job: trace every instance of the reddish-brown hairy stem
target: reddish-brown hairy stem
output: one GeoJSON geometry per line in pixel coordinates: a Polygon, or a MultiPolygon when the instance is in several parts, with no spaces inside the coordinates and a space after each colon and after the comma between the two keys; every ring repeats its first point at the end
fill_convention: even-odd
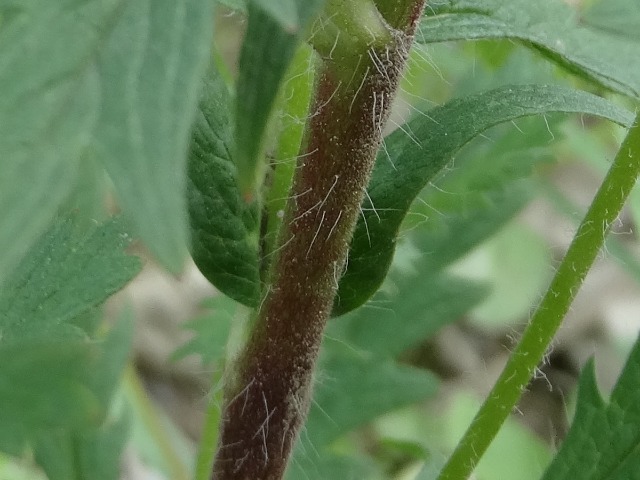
{"type": "Polygon", "coordinates": [[[270,283],[256,316],[254,326],[244,350],[227,379],[220,440],[212,475],[214,480],[279,480],[283,476],[298,432],[307,414],[311,393],[313,373],[325,325],[329,317],[339,279],[347,258],[348,248],[381,138],[382,131],[406,57],[420,8],[404,30],[394,33],[392,43],[380,49],[363,54],[352,77],[345,79],[343,66],[334,65],[331,59],[323,60],[303,154],[297,169],[279,240],[279,246],[270,273],[270,283]]]}

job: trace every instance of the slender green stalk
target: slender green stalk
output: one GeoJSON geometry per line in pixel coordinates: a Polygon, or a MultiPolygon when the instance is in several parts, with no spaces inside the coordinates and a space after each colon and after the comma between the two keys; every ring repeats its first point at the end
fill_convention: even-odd
{"type": "Polygon", "coordinates": [[[312,95],[313,83],[313,51],[309,45],[303,44],[298,49],[290,67],[281,92],[282,116],[276,149],[273,161],[274,165],[270,188],[267,193],[266,206],[268,211],[267,228],[264,239],[265,243],[264,254],[268,255],[273,251],[278,232],[280,227],[296,165],[296,159],[302,141],[306,119],[312,95]]]}
{"type": "Polygon", "coordinates": [[[539,365],[579,288],[602,246],[611,225],[618,216],[640,172],[640,125],[636,117],[636,122],[631,128],[576,234],[546,293],[497,382],[472,422],[469,428],[439,475],[439,480],[462,480],[468,478],[519,399],[539,365]]]}
{"type": "Polygon", "coordinates": [[[211,397],[208,403],[203,431],[198,447],[194,480],[209,480],[212,467],[215,448],[218,441],[218,433],[220,425],[222,403],[223,401],[223,389],[221,388],[222,372],[222,368],[215,370],[212,380],[214,387],[211,397]]]}
{"type": "Polygon", "coordinates": [[[243,344],[249,314],[248,310],[236,304],[232,327],[225,348],[224,361],[214,372],[212,376],[212,383],[213,389],[207,407],[203,431],[198,446],[194,480],[209,480],[214,460],[215,448],[218,442],[221,419],[221,412],[224,398],[223,383],[223,374],[225,367],[237,354],[243,344]]]}
{"type": "Polygon", "coordinates": [[[139,413],[140,417],[148,430],[164,460],[168,471],[172,479],[179,480],[188,480],[191,475],[189,469],[185,464],[177,452],[171,437],[163,423],[157,408],[149,398],[133,366],[129,365],[125,370],[124,379],[124,387],[139,413]]]}

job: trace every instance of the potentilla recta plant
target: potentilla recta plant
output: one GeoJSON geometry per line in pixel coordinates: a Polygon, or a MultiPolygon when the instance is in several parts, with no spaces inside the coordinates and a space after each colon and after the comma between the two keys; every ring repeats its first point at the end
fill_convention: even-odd
{"type": "MultiPolygon", "coordinates": [[[[531,199],[521,182],[541,159],[530,152],[545,147],[532,129],[515,147],[504,137],[480,169],[464,161],[450,177],[482,200],[416,226],[411,238],[422,253],[412,274],[390,271],[403,222],[426,187],[438,185],[459,150],[492,127],[532,116],[558,112],[597,116],[629,129],[628,133],[554,277],[495,386],[451,457],[442,465],[428,457],[418,478],[467,479],[534,375],[572,301],[636,181],[640,164],[640,131],[632,113],[591,92],[554,84],[520,82],[457,97],[437,107],[411,106],[417,113],[405,122],[389,121],[413,47],[458,40],[505,39],[518,42],[599,92],[618,92],[629,107],[640,96],[639,14],[633,5],[617,1],[630,20],[625,22],[602,6],[580,16],[560,0],[539,2],[495,0],[254,0],[221,2],[246,20],[235,80],[212,39],[215,2],[208,0],[62,0],[0,1],[0,390],[0,450],[14,456],[30,455],[51,480],[77,478],[108,480],[118,477],[117,462],[129,437],[130,416],[114,400],[131,345],[132,331],[127,315],[108,330],[101,325],[100,305],[139,271],[139,261],[123,251],[135,236],[169,272],[180,273],[189,252],[199,270],[220,291],[220,302],[243,306],[247,322],[236,324],[225,351],[226,329],[207,345],[203,334],[182,352],[217,358],[220,389],[210,400],[195,466],[195,479],[240,480],[295,478],[293,457],[307,425],[320,454],[328,456],[318,478],[362,470],[343,469],[329,446],[347,432],[389,411],[420,401],[433,392],[436,383],[426,372],[398,363],[396,357],[438,328],[466,313],[486,295],[484,287],[452,276],[446,268],[495,233],[531,199]],[[317,382],[318,372],[332,372],[339,387],[354,386],[353,392],[329,391],[317,382]],[[122,215],[111,219],[99,205],[112,189],[122,215]],[[374,316],[360,313],[382,295],[387,306],[374,316]],[[321,429],[311,406],[315,402],[333,424],[321,429]],[[388,275],[402,296],[379,290],[388,275]],[[352,350],[322,344],[334,335],[352,350]],[[508,168],[519,159],[527,168],[508,168]],[[377,400],[366,402],[368,388],[377,400]]],[[[590,364],[581,378],[574,427],[542,478],[628,478],[640,465],[636,450],[640,419],[636,411],[639,349],[635,347],[608,404],[600,398],[590,364]]],[[[190,472],[161,440],[172,479],[189,478],[190,472]]],[[[448,192],[436,187],[428,198],[435,204],[448,192]]],[[[129,372],[124,384],[136,385],[129,372]]]]}

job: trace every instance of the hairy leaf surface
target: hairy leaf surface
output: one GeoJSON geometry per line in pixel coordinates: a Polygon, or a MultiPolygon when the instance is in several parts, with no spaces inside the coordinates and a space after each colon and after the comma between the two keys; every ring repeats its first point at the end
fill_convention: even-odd
{"type": "Polygon", "coordinates": [[[640,64],[637,60],[638,45],[618,35],[582,24],[575,9],[560,0],[546,0],[539,2],[531,2],[524,0],[440,0],[430,2],[416,37],[418,41],[427,43],[458,40],[509,38],[518,39],[535,48],[551,59],[572,71],[615,91],[636,97],[640,96],[640,64]]]}
{"type": "Polygon", "coordinates": [[[188,163],[188,199],[191,229],[192,256],[199,269],[211,283],[228,296],[247,305],[256,306],[260,292],[259,265],[258,259],[259,223],[257,203],[247,204],[241,197],[237,179],[237,171],[232,158],[233,141],[231,99],[224,81],[212,67],[205,82],[194,127],[188,163]]]}
{"type": "Polygon", "coordinates": [[[594,95],[561,87],[534,85],[530,86],[509,86],[452,101],[410,121],[402,130],[397,130],[386,138],[386,147],[379,153],[368,189],[368,196],[362,204],[363,214],[357,225],[351,245],[347,270],[340,283],[334,314],[342,314],[364,303],[380,286],[390,265],[399,228],[411,204],[419,193],[451,160],[456,152],[475,137],[492,126],[522,117],[551,112],[581,113],[599,116],[627,126],[634,120],[631,114],[594,95]]]}

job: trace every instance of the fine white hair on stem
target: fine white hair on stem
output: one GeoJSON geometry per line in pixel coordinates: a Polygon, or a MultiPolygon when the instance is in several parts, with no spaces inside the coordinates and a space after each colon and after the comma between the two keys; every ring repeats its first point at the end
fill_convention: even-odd
{"type": "Polygon", "coordinates": [[[272,203],[277,201],[288,200],[294,200],[303,196],[313,191],[313,187],[309,187],[308,189],[300,193],[285,197],[282,197],[274,199],[269,200],[267,203],[272,203]]]}
{"type": "Polygon", "coordinates": [[[394,171],[398,171],[388,151],[386,144],[385,137],[381,138],[381,147],[384,152],[386,157],[388,161],[391,165],[394,171]]]}
{"type": "Polygon", "coordinates": [[[272,256],[283,249],[290,243],[294,240],[296,234],[292,234],[290,238],[275,249],[268,253],[268,254],[264,255],[263,260],[268,258],[272,256]]]}
{"type": "Polygon", "coordinates": [[[337,15],[337,11],[324,19],[321,15],[315,23],[314,27],[307,41],[311,43],[316,34],[320,31],[325,29],[327,24],[331,23],[332,19],[337,15]]]}
{"type": "Polygon", "coordinates": [[[406,237],[409,233],[418,228],[429,221],[430,217],[428,215],[417,212],[413,212],[409,211],[406,216],[419,216],[422,220],[417,222],[416,224],[408,228],[406,228],[399,232],[398,238],[402,238],[406,237]]]}
{"type": "Polygon", "coordinates": [[[336,186],[339,179],[339,175],[334,175],[334,179],[332,184],[326,194],[319,207],[318,208],[318,212],[316,212],[316,218],[320,210],[324,206],[330,195],[336,186]]]}
{"type": "Polygon", "coordinates": [[[326,215],[326,211],[323,210],[323,212],[319,223],[315,233],[313,237],[306,253],[305,258],[309,258],[308,257],[313,246],[318,236],[323,224],[326,215]]]}
{"type": "Polygon", "coordinates": [[[239,458],[234,461],[234,473],[237,473],[242,467],[242,466],[247,459],[249,455],[249,451],[247,449],[247,452],[243,456],[239,458]]]}
{"type": "Polygon", "coordinates": [[[338,44],[340,36],[341,31],[339,30],[338,29],[334,43],[329,53],[329,59],[333,59],[333,54],[338,44]]]}
{"type": "Polygon", "coordinates": [[[429,183],[428,181],[428,186],[429,186],[440,192],[444,194],[455,195],[459,195],[459,192],[451,192],[444,189],[440,187],[435,183],[430,181],[429,183]]]}
{"type": "MultiPolygon", "coordinates": [[[[358,95],[363,87],[364,84],[368,76],[370,69],[368,65],[363,76],[360,84],[358,88],[354,94],[349,106],[348,112],[350,113],[352,112],[352,108],[358,95]]],[[[350,84],[353,79],[353,77],[350,81],[350,84]]]]}
{"type": "Polygon", "coordinates": [[[422,198],[419,196],[417,197],[416,197],[418,201],[436,213],[444,218],[448,217],[442,212],[437,209],[431,205],[422,198]]]}
{"type": "Polygon", "coordinates": [[[385,66],[381,59],[378,56],[375,49],[369,49],[368,54],[375,68],[381,76],[383,76],[388,83],[388,85],[392,83],[385,66]]]}
{"type": "MultiPolygon", "coordinates": [[[[404,95],[414,98],[434,106],[438,106],[438,104],[432,100],[429,99],[408,91],[402,87],[400,87],[400,92],[404,95]]],[[[435,123],[439,124],[439,123],[434,120],[435,123]]]]}
{"type": "Polygon", "coordinates": [[[332,93],[329,98],[316,108],[315,112],[308,117],[309,119],[313,118],[321,113],[325,106],[329,104],[338,91],[342,85],[342,80],[340,80],[332,93]]]}
{"type": "Polygon", "coordinates": [[[247,395],[248,391],[255,382],[255,379],[252,379],[244,388],[229,401],[228,405],[231,405],[243,395],[245,395],[245,399],[242,410],[241,411],[241,417],[244,413],[244,410],[246,406],[247,399],[247,395]]]}
{"type": "Polygon", "coordinates": [[[322,202],[320,201],[318,201],[318,202],[308,209],[293,219],[292,219],[291,223],[295,222],[300,219],[307,215],[315,209],[319,207],[320,206],[322,202]]]}
{"type": "Polygon", "coordinates": [[[342,215],[342,210],[340,210],[336,219],[328,234],[326,240],[325,238],[325,242],[329,240],[338,224],[342,215]]]}
{"type": "MultiPolygon", "coordinates": [[[[358,60],[354,68],[351,76],[345,87],[346,90],[350,90],[349,89],[355,77],[356,73],[360,72],[359,71],[360,64],[362,60],[363,56],[361,53],[359,56],[358,54],[358,60]]],[[[366,74],[368,73],[368,69],[363,79],[363,83],[364,82],[364,78],[366,78],[366,74]]]]}

